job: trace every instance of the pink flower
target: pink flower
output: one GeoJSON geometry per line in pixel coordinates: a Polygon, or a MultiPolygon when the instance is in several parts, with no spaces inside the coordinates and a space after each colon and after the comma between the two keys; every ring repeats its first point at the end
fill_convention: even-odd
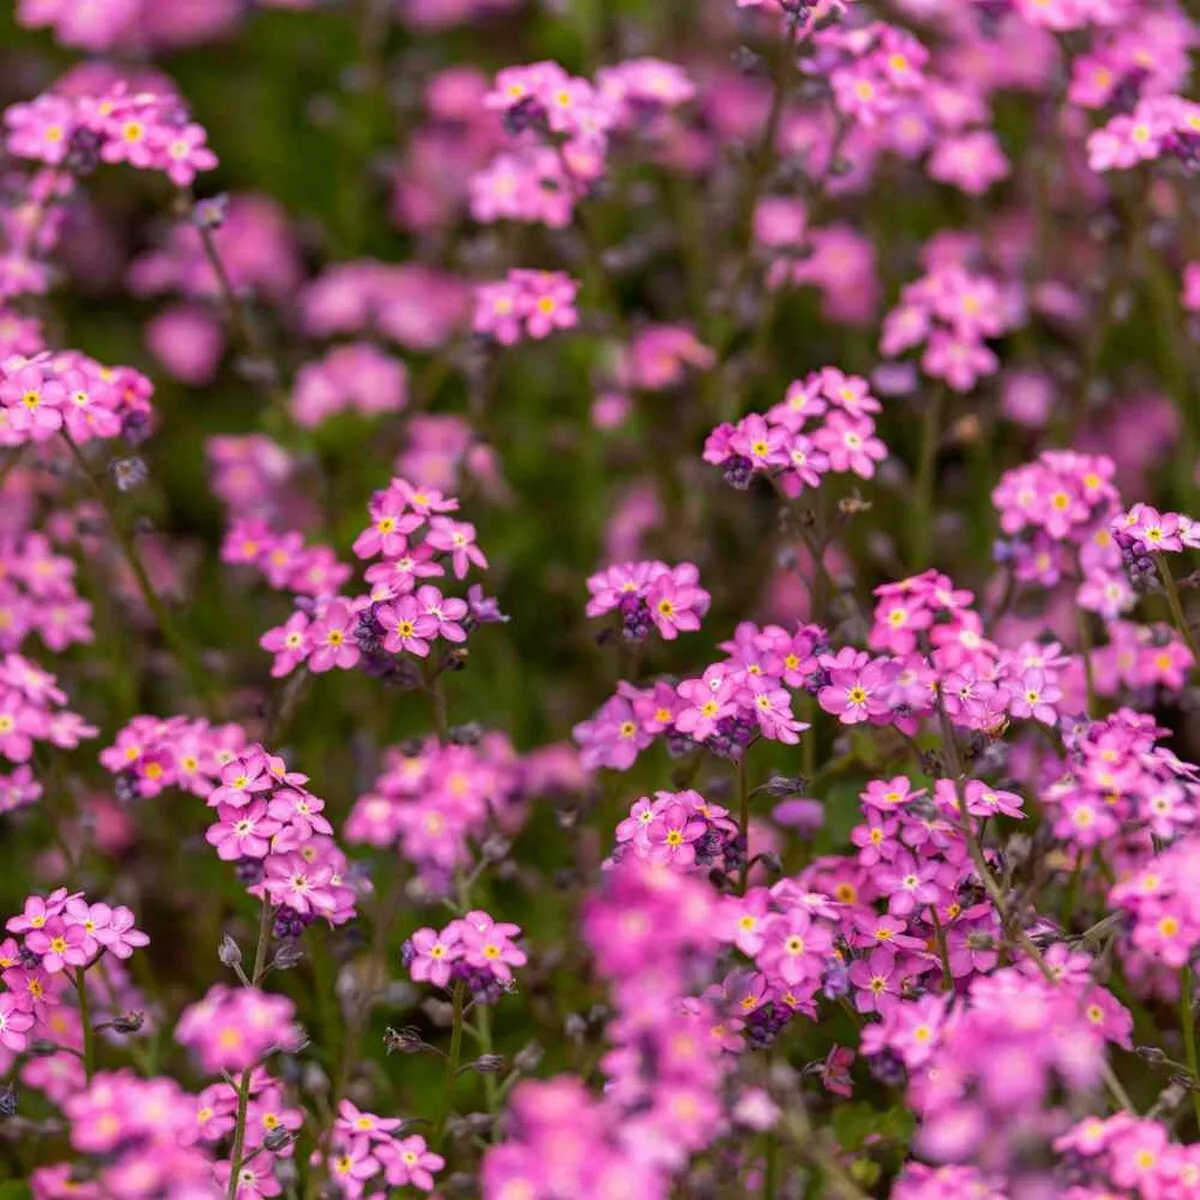
{"type": "Polygon", "coordinates": [[[374,614],[386,633],[383,646],[391,653],[409,652],[421,658],[428,656],[430,649],[429,640],[437,635],[439,624],[437,619],[426,611],[414,596],[405,595],[390,603],[379,605],[374,614]]]}
{"type": "Polygon", "coordinates": [[[385,1168],[385,1177],[389,1185],[396,1187],[410,1185],[422,1191],[432,1192],[434,1188],[433,1175],[444,1167],[445,1161],[441,1156],[428,1150],[425,1139],[419,1135],[413,1135],[378,1146],[376,1153],[385,1168]]]}
{"type": "Polygon", "coordinates": [[[307,642],[312,648],[308,661],[309,669],[317,674],[334,668],[351,669],[358,663],[361,653],[355,640],[354,631],[358,623],[358,617],[343,600],[335,600],[327,606],[322,614],[306,631],[307,642]]]}

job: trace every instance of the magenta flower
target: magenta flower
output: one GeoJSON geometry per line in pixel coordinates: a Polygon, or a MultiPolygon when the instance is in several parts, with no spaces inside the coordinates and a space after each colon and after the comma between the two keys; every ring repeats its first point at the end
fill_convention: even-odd
{"type": "Polygon", "coordinates": [[[420,602],[413,595],[405,595],[392,602],[380,605],[376,610],[376,617],[386,633],[384,645],[388,651],[394,653],[406,652],[425,658],[430,652],[430,640],[438,634],[438,620],[424,610],[420,602]]]}
{"type": "Polygon", "coordinates": [[[461,580],[466,576],[471,564],[483,569],[488,568],[487,560],[475,542],[476,532],[473,525],[442,516],[434,516],[430,522],[430,529],[426,539],[427,544],[449,555],[455,576],[461,580]]]}
{"type": "Polygon", "coordinates": [[[266,800],[259,798],[244,807],[218,806],[219,821],[206,831],[206,840],[217,849],[218,857],[224,861],[235,861],[241,858],[264,859],[270,848],[270,838],[281,829],[280,822],[270,817],[266,800]]]}
{"type": "Polygon", "coordinates": [[[10,992],[2,992],[0,996],[0,1045],[9,1051],[19,1053],[24,1051],[27,1043],[26,1034],[32,1027],[35,1019],[33,1013],[24,1011],[18,1007],[17,998],[10,992]]]}
{"type": "Polygon", "coordinates": [[[358,663],[361,653],[355,640],[354,631],[358,623],[358,617],[345,602],[339,599],[329,604],[321,615],[307,630],[307,641],[312,648],[308,661],[309,669],[317,674],[334,668],[351,669],[358,663]]]}
{"type": "Polygon", "coordinates": [[[389,1185],[395,1187],[409,1185],[426,1192],[432,1192],[434,1188],[433,1175],[444,1167],[445,1161],[441,1156],[428,1150],[425,1139],[418,1134],[378,1146],[376,1153],[385,1168],[385,1177],[389,1185]]]}
{"type": "Polygon", "coordinates": [[[464,950],[459,940],[457,922],[440,933],[427,927],[416,930],[409,940],[414,955],[409,965],[411,977],[418,982],[427,981],[444,988],[449,985],[453,964],[463,958],[464,950]]]}

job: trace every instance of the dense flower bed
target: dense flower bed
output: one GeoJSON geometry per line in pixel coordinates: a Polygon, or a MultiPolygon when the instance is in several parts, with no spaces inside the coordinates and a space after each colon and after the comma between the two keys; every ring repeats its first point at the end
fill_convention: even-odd
{"type": "Polygon", "coordinates": [[[1200,945],[1200,104],[1187,97],[1200,25],[1181,0],[591,0],[538,5],[522,0],[20,0],[0,21],[0,910],[0,1197],[181,1200],[432,1195],[517,1200],[731,1197],[929,1200],[1187,1200],[1200,1195],[1200,1077],[1195,969],[1200,945]]]}

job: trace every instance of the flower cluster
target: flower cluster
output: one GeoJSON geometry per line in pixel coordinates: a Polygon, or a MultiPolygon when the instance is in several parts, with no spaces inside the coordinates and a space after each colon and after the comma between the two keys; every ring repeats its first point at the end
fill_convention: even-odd
{"type": "Polygon", "coordinates": [[[106,1195],[145,1196],[159,1194],[201,1197],[213,1196],[215,1164],[206,1147],[198,1143],[193,1134],[196,1099],[168,1077],[143,1078],[130,1069],[99,1073],[62,1102],[70,1124],[70,1144],[84,1158],[83,1163],[64,1163],[38,1168],[29,1179],[33,1196],[53,1200],[65,1195],[106,1195]],[[78,1169],[92,1159],[85,1177],[78,1169]]]}
{"type": "Polygon", "coordinates": [[[417,1134],[403,1135],[401,1119],[384,1117],[360,1110],[348,1100],[343,1100],[339,1107],[328,1161],[330,1178],[344,1196],[352,1199],[361,1195],[370,1180],[381,1172],[389,1187],[410,1186],[429,1193],[434,1190],[434,1175],[445,1166],[445,1158],[429,1150],[425,1138],[417,1134]]]}
{"type": "Polygon", "coordinates": [[[47,743],[61,749],[75,748],[83,740],[96,736],[98,729],[88,724],[80,715],[66,708],[67,694],[57,686],[56,678],[19,654],[9,652],[0,661],[0,758],[17,765],[17,771],[7,778],[0,775],[0,811],[7,811],[31,802],[41,794],[41,787],[34,782],[28,764],[33,757],[36,743],[47,743]]]}
{"type": "Polygon", "coordinates": [[[71,558],[55,553],[52,545],[43,534],[32,532],[22,536],[14,535],[4,539],[0,550],[4,564],[0,579],[0,650],[18,650],[29,635],[36,632],[47,649],[59,653],[72,644],[91,642],[94,637],[91,605],[79,595],[75,585],[76,564],[71,558]]]}
{"type": "Polygon", "coordinates": [[[586,609],[588,617],[598,617],[614,611],[620,615],[622,637],[631,642],[643,642],[654,628],[666,640],[674,640],[682,632],[698,630],[711,602],[711,595],[699,585],[699,571],[693,564],[683,563],[673,568],[658,560],[614,565],[590,577],[586,583],[591,596],[586,609]]]}
{"type": "Polygon", "coordinates": [[[562,272],[521,269],[508,271],[505,280],[481,284],[475,288],[474,332],[491,338],[502,345],[511,346],[525,337],[537,340],[547,337],[555,330],[573,328],[579,319],[574,305],[579,285],[562,272]]]}
{"type": "Polygon", "coordinates": [[[135,442],[144,439],[149,430],[152,413],[150,398],[154,390],[149,380],[131,367],[107,368],[75,350],[58,354],[40,353],[28,359],[13,355],[0,363],[0,446],[12,447],[44,442],[62,432],[78,443],[121,436],[135,442]]]}
{"type": "MultiPolygon", "coordinates": [[[[221,549],[221,558],[224,563],[254,567],[272,588],[315,598],[324,597],[336,591],[350,579],[353,569],[337,560],[335,553],[329,546],[321,544],[308,545],[300,532],[294,530],[282,533],[275,532],[268,521],[258,518],[234,519],[227,529],[221,549]]],[[[277,652],[283,647],[264,647],[277,652]]]]}
{"type": "Polygon", "coordinates": [[[880,341],[880,353],[892,359],[917,346],[923,347],[920,365],[926,375],[963,394],[973,390],[980,379],[997,373],[1000,361],[987,343],[1021,324],[1022,316],[1020,295],[989,275],[974,274],[959,262],[938,263],[921,279],[902,288],[899,304],[886,315],[880,341]]]}
{"type": "Polygon", "coordinates": [[[511,923],[497,922],[483,910],[471,910],[463,918],[453,920],[439,931],[426,927],[416,930],[406,942],[402,954],[414,981],[431,983],[444,989],[461,983],[470,991],[477,1003],[494,1003],[503,992],[515,988],[513,968],[525,966],[527,955],[514,942],[521,934],[520,927],[511,923]]]}
{"type": "Polygon", "coordinates": [[[82,170],[99,163],[127,163],[136,169],[160,172],[179,188],[190,186],[199,172],[212,170],[218,161],[206,144],[207,136],[202,126],[191,122],[178,95],[133,92],[119,85],[100,95],[69,95],[52,92],[43,93],[30,102],[12,105],[5,112],[6,148],[14,157],[38,161],[48,166],[82,170]]]}
{"type": "Polygon", "coordinates": [[[340,411],[353,410],[366,417],[402,411],[407,402],[407,373],[404,364],[369,343],[354,343],[333,348],[321,361],[307,364],[297,373],[290,406],[292,417],[302,427],[315,428],[340,411]]]}
{"type": "Polygon", "coordinates": [[[582,790],[586,780],[575,752],[569,746],[551,746],[520,758],[505,735],[490,733],[477,740],[464,738],[446,746],[432,738],[421,744],[384,750],[382,771],[369,792],[358,798],[346,823],[345,834],[350,842],[388,849],[396,845],[405,860],[416,868],[423,886],[433,894],[446,895],[452,890],[455,871],[467,867],[473,859],[472,845],[482,845],[491,830],[510,837],[523,826],[530,797],[549,794],[570,796],[582,790]]]}
{"type": "Polygon", "coordinates": [[[258,1065],[272,1053],[297,1049],[303,1035],[294,1023],[296,1005],[287,997],[265,993],[258,988],[244,986],[232,988],[219,984],[211,987],[202,999],[188,1006],[181,1015],[174,1031],[175,1040],[190,1051],[206,1074],[242,1072],[258,1065]]]}
{"type": "Polygon", "coordinates": [[[1190,173],[1200,168],[1200,105],[1175,95],[1155,95],[1139,100],[1130,113],[1117,113],[1101,128],[1091,133],[1087,140],[1088,165],[1094,172],[1127,171],[1144,163],[1168,157],[1178,162],[1190,173]]]}
{"type": "Polygon", "coordinates": [[[609,133],[615,125],[623,98],[618,93],[602,94],[586,79],[571,76],[556,62],[543,62],[507,68],[498,73],[492,90],[484,99],[485,106],[500,114],[514,145],[496,156],[471,181],[471,216],[483,223],[507,220],[541,223],[555,229],[569,225],[577,203],[589,187],[605,173],[609,133]]]}
{"type": "Polygon", "coordinates": [[[865,380],[828,366],[790,384],[783,400],[764,414],[750,414],[735,425],[723,424],[711,432],[704,447],[704,460],[722,468],[726,479],[733,487],[746,488],[755,475],[766,475],[776,480],[786,496],[795,497],[807,488],[817,487],[825,473],[851,473],[865,480],[874,477],[876,465],[887,456],[887,448],[875,434],[874,416],[882,410],[865,380]]]}
{"type": "Polygon", "coordinates": [[[1036,460],[1005,472],[991,495],[999,516],[1000,527],[1007,540],[997,544],[997,557],[1012,568],[1017,580],[1049,588],[1074,573],[1080,582],[1075,596],[1081,607],[1111,618],[1131,608],[1134,596],[1121,568],[1121,555],[1110,527],[1119,510],[1119,497],[1113,478],[1115,468],[1111,458],[1068,451],[1044,451],[1036,460]]]}

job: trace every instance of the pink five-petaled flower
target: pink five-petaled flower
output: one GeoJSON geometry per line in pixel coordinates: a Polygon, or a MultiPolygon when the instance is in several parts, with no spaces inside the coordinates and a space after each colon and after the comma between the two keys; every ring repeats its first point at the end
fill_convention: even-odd
{"type": "Polygon", "coordinates": [[[17,997],[11,992],[0,993],[0,1045],[10,1052],[19,1053],[26,1049],[26,1033],[33,1026],[35,1018],[32,1012],[23,1011],[18,1005],[17,997]]]}
{"type": "Polygon", "coordinates": [[[520,932],[519,927],[511,924],[490,922],[484,925],[471,921],[472,917],[487,915],[471,913],[461,924],[461,940],[464,960],[470,966],[488,971],[502,984],[508,984],[513,978],[511,968],[522,966],[527,962],[527,956],[509,939],[520,932]]]}
{"type": "Polygon", "coordinates": [[[391,653],[407,652],[425,658],[430,652],[429,640],[436,636],[438,631],[438,620],[423,608],[419,600],[414,595],[407,595],[377,607],[375,615],[385,631],[384,647],[391,653]]]}
{"type": "Polygon", "coordinates": [[[486,570],[488,565],[487,559],[475,543],[476,531],[473,525],[442,516],[434,516],[430,522],[430,529],[426,538],[427,544],[450,555],[453,570],[456,577],[462,579],[466,576],[471,564],[486,570]]]}
{"type": "Polygon", "coordinates": [[[320,617],[312,623],[307,632],[308,642],[312,648],[308,661],[308,668],[315,673],[325,672],[336,666],[343,669],[353,668],[360,659],[360,651],[353,634],[359,619],[343,600],[335,600],[328,605],[320,617]]]}
{"type": "Polygon", "coordinates": [[[393,1188],[408,1185],[430,1193],[434,1187],[433,1173],[441,1170],[445,1164],[444,1158],[428,1150],[425,1139],[418,1134],[379,1145],[376,1152],[378,1158],[384,1164],[386,1180],[393,1188]]]}
{"type": "Polygon", "coordinates": [[[439,987],[448,987],[453,964],[463,958],[463,948],[459,940],[459,931],[456,922],[439,933],[428,926],[415,931],[410,940],[413,957],[409,965],[411,977],[418,982],[428,981],[439,987]]]}
{"type": "Polygon", "coordinates": [[[206,831],[206,840],[217,849],[218,857],[224,861],[235,861],[242,858],[260,859],[265,857],[271,848],[270,837],[281,829],[280,822],[269,815],[267,800],[257,797],[250,804],[240,807],[224,805],[218,806],[219,821],[206,831]]]}
{"type": "Polygon", "coordinates": [[[29,932],[25,939],[25,947],[32,953],[40,956],[43,969],[50,974],[56,974],[71,966],[84,966],[96,954],[97,942],[87,934],[82,925],[68,925],[62,917],[57,916],[50,919],[43,927],[29,932]]]}
{"type": "Polygon", "coordinates": [[[271,676],[277,678],[287,675],[307,657],[312,647],[306,632],[309,626],[309,617],[303,611],[296,611],[285,624],[271,629],[260,639],[260,647],[276,655],[271,670],[271,676]]]}

